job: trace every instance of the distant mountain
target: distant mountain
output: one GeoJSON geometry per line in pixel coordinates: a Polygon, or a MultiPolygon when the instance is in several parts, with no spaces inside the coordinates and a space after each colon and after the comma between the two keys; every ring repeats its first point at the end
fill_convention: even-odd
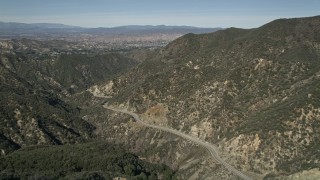
{"type": "Polygon", "coordinates": [[[142,34],[163,33],[165,34],[170,33],[176,33],[180,34],[195,33],[195,34],[208,33],[214,32],[218,30],[221,30],[223,28],[204,28],[188,26],[168,26],[162,25],[154,26],[148,25],[144,26],[134,25],[130,25],[128,26],[122,26],[110,28],[105,28],[99,27],[101,28],[95,28],[85,29],[84,31],[91,33],[95,33],[116,34],[142,34]]]}
{"type": "Polygon", "coordinates": [[[70,26],[61,24],[41,23],[29,24],[24,23],[6,22],[0,22],[0,38],[11,39],[20,38],[41,39],[52,37],[56,38],[63,37],[67,34],[74,33],[80,33],[83,28],[74,26],[70,26]]]}
{"type": "MultiPolygon", "coordinates": [[[[103,27],[95,28],[84,28],[76,26],[70,26],[62,24],[40,23],[31,24],[10,22],[0,22],[0,37],[7,38],[38,38],[36,39],[46,38],[50,37],[55,38],[65,37],[70,38],[70,36],[83,37],[87,37],[87,35],[100,36],[112,36],[125,35],[127,39],[129,39],[137,35],[141,36],[156,37],[163,35],[172,36],[171,40],[172,40],[179,36],[189,33],[193,33],[197,34],[214,32],[223,28],[203,28],[187,26],[164,26],[166,25],[152,26],[149,25],[145,26],[135,25],[114,27],[110,28],[103,27]]],[[[74,38],[78,40],[82,38],[74,38]]]]}
{"type": "Polygon", "coordinates": [[[71,26],[62,24],[50,23],[30,23],[32,24],[25,23],[7,22],[0,22],[0,29],[25,29],[36,28],[49,29],[53,28],[54,29],[65,29],[76,28],[80,28],[82,27],[76,26],[71,26]]]}

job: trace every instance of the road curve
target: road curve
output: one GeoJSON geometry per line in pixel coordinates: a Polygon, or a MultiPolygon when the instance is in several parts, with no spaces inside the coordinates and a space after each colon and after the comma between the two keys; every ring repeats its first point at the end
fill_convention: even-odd
{"type": "Polygon", "coordinates": [[[111,107],[106,104],[103,107],[110,110],[127,114],[131,116],[139,123],[145,126],[165,131],[174,134],[183,138],[191,141],[207,149],[210,153],[214,160],[220,163],[226,167],[229,171],[241,178],[245,180],[249,180],[253,179],[249,177],[238,170],[226,162],[220,157],[216,146],[207,142],[200,140],[196,138],[183,133],[177,130],[172,129],[165,127],[149,124],[141,120],[138,114],[131,112],[128,111],[124,109],[116,109],[118,108],[111,107]]]}

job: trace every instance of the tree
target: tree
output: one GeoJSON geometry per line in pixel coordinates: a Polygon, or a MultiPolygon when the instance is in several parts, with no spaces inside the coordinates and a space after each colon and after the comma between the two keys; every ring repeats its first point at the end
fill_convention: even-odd
{"type": "Polygon", "coordinates": [[[135,166],[131,164],[127,164],[129,165],[124,166],[124,170],[126,175],[133,176],[134,176],[135,168],[135,166]]]}

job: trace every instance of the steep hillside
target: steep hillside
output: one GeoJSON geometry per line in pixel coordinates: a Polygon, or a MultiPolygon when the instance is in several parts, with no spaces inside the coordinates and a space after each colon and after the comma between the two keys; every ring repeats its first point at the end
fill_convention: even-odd
{"type": "Polygon", "coordinates": [[[291,174],[301,171],[319,167],[319,155],[320,107],[320,16],[315,17],[277,20],[256,29],[247,30],[232,28],[209,34],[198,35],[188,34],[172,42],[152,58],[145,61],[127,73],[100,86],[100,90],[104,95],[113,97],[108,102],[113,105],[124,106],[145,116],[149,120],[159,124],[171,127],[219,145],[221,150],[232,155],[229,161],[241,169],[268,177],[291,174]]]}
{"type": "Polygon", "coordinates": [[[52,144],[59,145],[67,143],[74,143],[83,142],[93,136],[94,126],[81,118],[80,113],[81,109],[74,105],[67,104],[63,98],[86,88],[105,79],[111,78],[134,65],[135,61],[129,59],[117,54],[75,54],[71,51],[67,54],[59,54],[52,45],[47,45],[43,42],[28,40],[25,39],[20,41],[14,40],[0,42],[0,122],[0,143],[1,155],[5,155],[23,146],[42,144],[52,144]]]}

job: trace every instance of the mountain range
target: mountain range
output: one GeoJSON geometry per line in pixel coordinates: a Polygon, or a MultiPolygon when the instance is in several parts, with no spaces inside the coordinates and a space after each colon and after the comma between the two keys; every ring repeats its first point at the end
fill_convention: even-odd
{"type": "MultiPolygon", "coordinates": [[[[320,154],[320,62],[320,16],[303,18],[279,19],[254,29],[229,28],[210,33],[200,34],[188,33],[174,40],[164,47],[150,50],[121,53],[104,53],[92,51],[85,53],[74,51],[56,51],[62,48],[63,40],[56,44],[51,41],[40,41],[27,39],[5,40],[0,41],[0,90],[1,112],[0,147],[1,151],[0,164],[0,177],[4,179],[17,178],[85,178],[108,179],[112,178],[147,179],[238,179],[237,174],[233,174],[223,165],[211,158],[210,152],[194,143],[165,131],[149,128],[136,122],[134,117],[102,107],[107,105],[134,113],[147,123],[159,127],[165,127],[216,146],[217,152],[222,159],[235,168],[253,179],[295,179],[320,178],[320,154]],[[43,160],[48,159],[50,164],[43,160]]],[[[134,31],[147,33],[143,29],[158,29],[152,26],[142,27],[130,26],[134,31]]],[[[73,46],[67,43],[65,47],[73,46]]]]}
{"type": "Polygon", "coordinates": [[[22,23],[0,22],[0,37],[32,37],[34,36],[38,38],[42,36],[46,36],[50,35],[55,36],[64,36],[70,34],[74,35],[75,33],[79,35],[81,34],[98,35],[138,35],[163,34],[179,34],[181,35],[189,33],[197,33],[195,34],[214,32],[223,28],[203,28],[187,26],[169,26],[161,25],[157,26],[145,25],[134,25],[115,27],[108,28],[104,27],[94,28],[86,28],[75,26],[70,26],[62,24],[40,23],[36,23],[30,24],[22,23]]]}

